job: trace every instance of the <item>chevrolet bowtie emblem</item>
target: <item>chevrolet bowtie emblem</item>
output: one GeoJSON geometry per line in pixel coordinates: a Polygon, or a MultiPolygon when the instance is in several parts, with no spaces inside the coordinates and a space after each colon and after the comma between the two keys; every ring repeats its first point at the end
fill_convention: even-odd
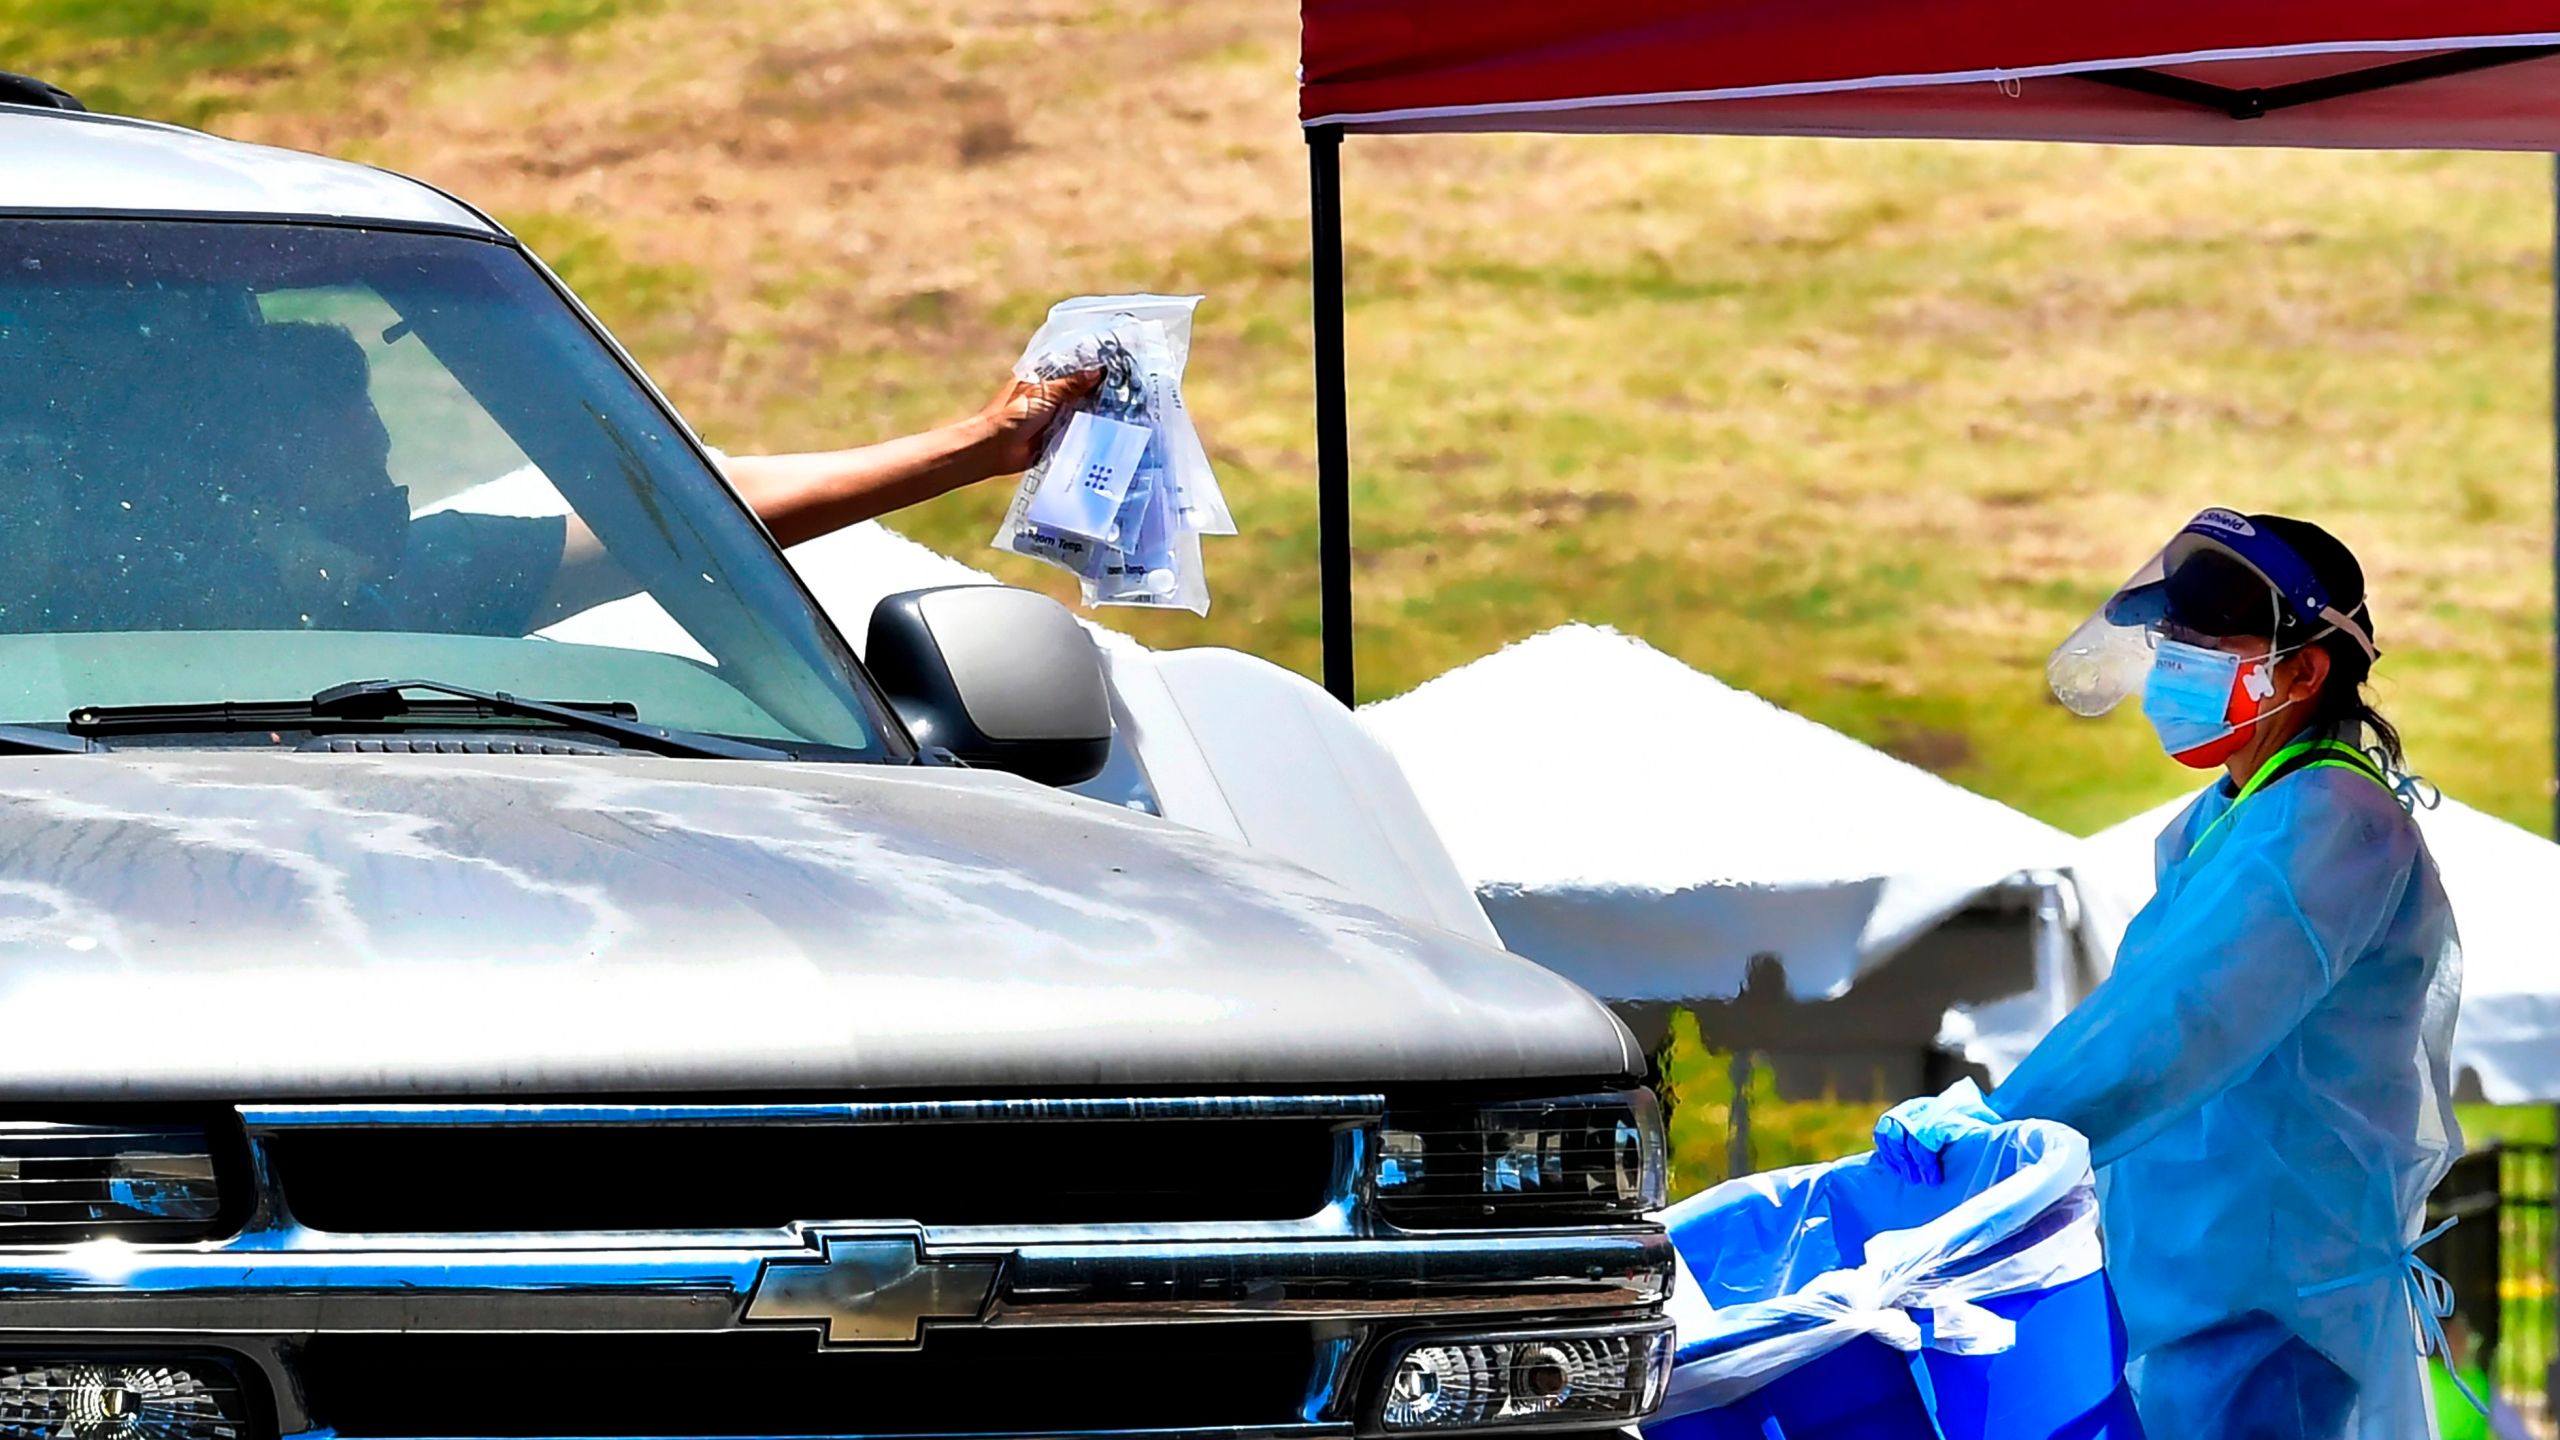
{"type": "Polygon", "coordinates": [[[996,1261],[941,1263],[925,1258],[920,1234],[821,1236],[822,1255],[803,1259],[776,1259],[765,1262],[743,1313],[748,1323],[823,1324],[825,1345],[916,1345],[928,1324],[977,1320],[993,1292],[999,1267],[996,1261]]]}

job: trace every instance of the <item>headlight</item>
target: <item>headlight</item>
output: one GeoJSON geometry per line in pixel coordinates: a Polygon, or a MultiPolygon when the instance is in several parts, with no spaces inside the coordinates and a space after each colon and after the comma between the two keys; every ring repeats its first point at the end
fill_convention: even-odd
{"type": "Polygon", "coordinates": [[[1660,1106],[1649,1090],[1418,1111],[1391,1107],[1381,1130],[1370,1180],[1382,1212],[1402,1224],[1569,1224],[1577,1220],[1631,1217],[1662,1208],[1666,1200],[1666,1145],[1660,1106]]]}
{"type": "Polygon", "coordinates": [[[1388,1434],[1486,1428],[1576,1428],[1621,1424],[1648,1416],[1661,1402],[1670,1369],[1673,1336],[1665,1324],[1634,1329],[1478,1336],[1422,1337],[1388,1352],[1385,1384],[1366,1430],[1388,1434]]]}
{"type": "Polygon", "coordinates": [[[249,1413],[239,1386],[225,1370],[210,1364],[128,1360],[67,1359],[47,1362],[0,1360],[0,1436],[56,1437],[60,1440],[240,1440],[251,1432],[249,1413]]]}
{"type": "Polygon", "coordinates": [[[222,1210],[212,1146],[202,1126],[147,1124],[72,1124],[0,1120],[0,1243],[62,1244],[109,1236],[137,1240],[192,1239],[208,1235],[222,1210]]]}

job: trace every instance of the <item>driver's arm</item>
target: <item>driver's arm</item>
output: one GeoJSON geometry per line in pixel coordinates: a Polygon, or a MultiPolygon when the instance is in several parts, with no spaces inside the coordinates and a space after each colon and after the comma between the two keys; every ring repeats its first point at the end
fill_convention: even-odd
{"type": "MultiPolygon", "coordinates": [[[[923,502],[975,482],[1021,472],[1037,457],[1042,439],[1060,411],[1090,391],[1101,376],[1098,371],[1054,381],[1011,380],[977,415],[924,432],[853,449],[774,455],[728,455],[723,462],[728,479],[781,545],[786,547],[923,502]]],[[[541,625],[633,592],[636,587],[609,562],[599,538],[575,515],[569,517],[561,566],[538,611],[536,623],[541,625]]]]}

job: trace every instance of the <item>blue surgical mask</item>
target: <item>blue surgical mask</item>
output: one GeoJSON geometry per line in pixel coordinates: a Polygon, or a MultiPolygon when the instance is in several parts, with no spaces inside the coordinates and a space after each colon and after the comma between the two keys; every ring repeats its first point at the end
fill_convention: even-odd
{"type": "Polygon", "coordinates": [[[2166,639],[2158,640],[2153,663],[2144,687],[2143,710],[2168,754],[2179,755],[2223,738],[2235,729],[2226,719],[2242,659],[2237,654],[2166,639]]]}
{"type": "MultiPolygon", "coordinates": [[[[2164,748],[2173,757],[2180,757],[2225,738],[2295,704],[2293,700],[2258,710],[2238,726],[2227,719],[2236,688],[2259,706],[2274,696],[2273,666],[2276,661],[2303,647],[2299,645],[2253,658],[2163,638],[2157,642],[2152,668],[2145,683],[2143,708],[2164,748]]],[[[2189,764],[2219,764],[2219,757],[2198,758],[2189,764]]]]}

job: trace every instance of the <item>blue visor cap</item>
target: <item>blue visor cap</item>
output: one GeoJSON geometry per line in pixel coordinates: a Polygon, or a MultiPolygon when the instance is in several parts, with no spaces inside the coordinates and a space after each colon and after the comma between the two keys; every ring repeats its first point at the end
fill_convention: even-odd
{"type": "Polygon", "coordinates": [[[2335,626],[2372,649],[2361,628],[2331,608],[2330,598],[2309,565],[2291,547],[2233,511],[2216,509],[2203,512],[2179,531],[2161,555],[2163,579],[2119,592],[2105,607],[2109,622],[2130,627],[2170,622],[2207,636],[2266,635],[2271,617],[2284,632],[2335,626]]]}

